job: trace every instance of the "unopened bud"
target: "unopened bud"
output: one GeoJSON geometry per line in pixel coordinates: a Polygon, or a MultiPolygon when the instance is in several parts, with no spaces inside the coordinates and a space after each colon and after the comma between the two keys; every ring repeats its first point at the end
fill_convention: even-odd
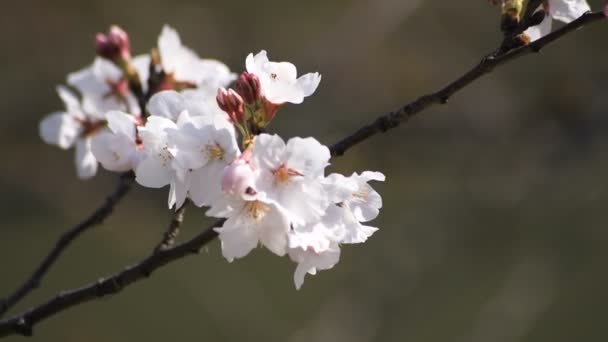
{"type": "Polygon", "coordinates": [[[130,53],[129,38],[126,32],[116,25],[113,25],[107,34],[99,33],[96,35],[95,44],[97,54],[102,57],[115,62],[130,60],[131,56],[130,53]]]}
{"type": "Polygon", "coordinates": [[[243,104],[243,100],[241,96],[232,89],[219,88],[216,98],[218,105],[223,111],[227,113],[233,123],[238,124],[242,122],[244,113],[243,104]]]}
{"type": "Polygon", "coordinates": [[[254,181],[254,172],[249,163],[249,162],[242,158],[240,158],[225,167],[222,176],[221,185],[224,192],[228,194],[241,196],[252,195],[248,189],[253,189],[254,181]]]}
{"type": "Polygon", "coordinates": [[[607,16],[608,18],[608,3],[604,8],[603,12],[606,18],[607,16]]]}
{"type": "Polygon", "coordinates": [[[261,97],[261,86],[260,79],[254,74],[246,72],[243,72],[238,79],[236,84],[236,88],[237,92],[241,95],[245,103],[251,105],[258,102],[261,97]]]}

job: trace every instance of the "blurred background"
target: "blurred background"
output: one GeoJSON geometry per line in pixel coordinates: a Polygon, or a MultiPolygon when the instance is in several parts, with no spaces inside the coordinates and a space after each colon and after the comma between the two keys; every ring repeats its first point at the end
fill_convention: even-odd
{"type": "MultiPolygon", "coordinates": [[[[332,270],[307,277],[303,290],[295,291],[292,279],[295,264],[259,248],[247,258],[230,264],[223,259],[216,241],[200,255],[172,264],[114,297],[78,306],[36,326],[33,341],[349,341],[553,341],[606,341],[608,337],[608,247],[608,67],[607,24],[596,24],[564,38],[540,53],[499,68],[452,98],[448,105],[433,107],[396,130],[373,138],[332,162],[332,171],[380,170],[387,175],[387,183],[374,185],[384,197],[385,205],[374,225],[381,228],[365,245],[344,246],[341,262],[332,270]]],[[[103,171],[91,181],[77,181],[72,154],[42,143],[37,134],[39,119],[63,106],[53,90],[69,73],[93,62],[93,35],[117,23],[130,33],[134,53],[143,53],[153,46],[164,22],[178,29],[184,42],[206,58],[219,58],[237,72],[243,71],[245,55],[267,48],[271,59],[292,61],[302,72],[319,71],[324,75],[320,89],[302,105],[285,107],[271,128],[285,137],[312,135],[329,145],[383,113],[396,108],[455,79],[499,44],[498,9],[483,1],[362,0],[261,0],[257,1],[151,0],[21,0],[2,3],[0,14],[0,92],[0,142],[3,156],[0,171],[0,294],[8,294],[33,270],[60,234],[98,206],[117,182],[116,175],[103,171]]],[[[158,241],[171,215],[165,207],[167,192],[136,187],[103,226],[96,227],[74,243],[45,280],[43,286],[11,312],[15,313],[53,296],[57,291],[80,286],[115,272],[147,255],[158,241]]],[[[181,239],[193,236],[206,225],[202,210],[189,210],[181,239]]],[[[588,1],[598,10],[605,0],[588,1]]]]}

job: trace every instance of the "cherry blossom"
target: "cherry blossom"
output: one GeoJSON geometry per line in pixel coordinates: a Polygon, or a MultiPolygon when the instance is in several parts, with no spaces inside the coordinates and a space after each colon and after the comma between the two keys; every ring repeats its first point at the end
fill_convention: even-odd
{"type": "MultiPolygon", "coordinates": [[[[137,100],[129,89],[129,85],[127,80],[120,69],[110,61],[97,56],[92,65],[68,75],[67,83],[77,89],[84,96],[83,106],[88,112],[94,113],[102,118],[106,112],[116,110],[136,114],[140,113],[137,100]]],[[[134,58],[132,64],[141,79],[145,80],[148,78],[150,59],[149,55],[142,55],[134,58]]]]}
{"type": "Polygon", "coordinates": [[[255,138],[251,161],[252,167],[259,173],[255,190],[266,193],[268,197],[281,205],[289,215],[291,224],[298,226],[319,220],[329,204],[321,182],[325,168],[329,163],[330,156],[329,149],[313,138],[292,138],[286,143],[277,135],[261,134],[255,138]]]}
{"type": "Polygon", "coordinates": [[[360,175],[356,173],[347,178],[339,174],[332,174],[324,180],[325,188],[332,203],[327,209],[325,214],[320,221],[303,227],[292,229],[289,234],[289,256],[293,261],[298,263],[294,276],[294,280],[297,290],[301,287],[307,273],[313,275],[319,270],[331,269],[339,261],[340,253],[340,244],[347,244],[364,243],[378,228],[364,225],[360,222],[367,222],[376,218],[382,205],[381,196],[367,184],[370,180],[384,181],[385,177],[381,173],[366,171],[360,175]]]}
{"type": "Polygon", "coordinates": [[[68,149],[75,146],[76,150],[76,157],[75,161],[78,177],[82,179],[87,179],[93,177],[97,171],[97,161],[91,151],[91,138],[102,130],[105,124],[98,116],[90,115],[84,110],[81,101],[71,92],[65,87],[59,86],[57,89],[58,94],[64,103],[66,110],[62,112],[56,112],[49,115],[40,122],[39,127],[39,133],[44,142],[57,146],[63,149],[68,149]]]}
{"type": "Polygon", "coordinates": [[[179,36],[176,30],[165,24],[158,39],[158,46],[162,67],[165,74],[169,79],[169,83],[178,82],[187,87],[197,87],[210,92],[214,95],[219,87],[223,87],[227,85],[235,79],[236,75],[230,72],[229,68],[224,64],[216,60],[199,58],[197,54],[189,48],[183,45],[179,36]]]}
{"type": "Polygon", "coordinates": [[[257,75],[260,81],[262,89],[262,95],[270,102],[276,104],[282,104],[288,102],[295,104],[301,104],[304,98],[313,94],[317,88],[321,80],[319,73],[309,73],[297,78],[297,69],[292,63],[286,62],[273,62],[269,61],[266,50],[263,50],[255,55],[249,54],[246,59],[246,67],[248,72],[257,75]]]}
{"type": "Polygon", "coordinates": [[[230,263],[235,259],[244,257],[255,248],[259,243],[275,254],[281,256],[285,255],[287,248],[287,234],[290,229],[289,221],[280,206],[275,202],[265,197],[264,193],[249,193],[249,196],[231,195],[225,196],[217,200],[207,212],[208,216],[227,218],[222,227],[215,228],[219,235],[223,255],[230,263]]]}
{"type": "Polygon", "coordinates": [[[91,147],[93,154],[106,170],[121,172],[132,170],[136,168],[143,154],[142,148],[143,146],[139,140],[137,130],[140,118],[129,114],[117,111],[112,111],[105,114],[109,130],[105,130],[93,138],[91,147]]]}
{"type": "Polygon", "coordinates": [[[173,187],[169,207],[173,205],[175,200],[176,207],[181,207],[187,195],[197,206],[209,206],[222,194],[221,183],[224,168],[236,158],[240,153],[236,139],[234,128],[224,116],[218,117],[208,116],[190,116],[188,111],[183,111],[178,120],[176,129],[168,129],[169,143],[175,157],[174,165],[177,172],[177,178],[173,187]]]}

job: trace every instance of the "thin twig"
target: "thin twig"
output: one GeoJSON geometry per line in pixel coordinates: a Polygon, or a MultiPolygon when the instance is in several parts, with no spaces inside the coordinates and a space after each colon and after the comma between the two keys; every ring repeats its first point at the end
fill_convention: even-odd
{"type": "Polygon", "coordinates": [[[189,201],[186,201],[174,214],[172,220],[169,225],[167,229],[163,235],[163,239],[161,241],[154,250],[155,253],[171,248],[175,243],[175,239],[179,234],[181,225],[183,222],[185,212],[189,201]]]}
{"type": "MultiPolygon", "coordinates": [[[[220,227],[225,220],[218,220],[212,226],[190,240],[172,248],[154,253],[139,263],[124,270],[114,275],[81,288],[62,292],[49,301],[11,318],[0,321],[0,337],[18,334],[31,337],[35,324],[69,308],[104,296],[118,293],[127,286],[135,282],[148,277],[157,269],[189,255],[198,253],[201,248],[218,236],[212,227],[220,227]]],[[[449,97],[496,67],[514,59],[532,52],[537,52],[543,47],[586,24],[601,20],[605,17],[600,11],[587,14],[549,35],[527,46],[522,47],[497,57],[490,56],[483,58],[478,65],[461,77],[444,88],[434,93],[423,96],[399,110],[382,116],[331,147],[332,156],[337,157],[345,153],[348,149],[380,132],[384,132],[399,125],[410,117],[434,104],[446,103],[449,97]]]]}
{"type": "Polygon", "coordinates": [[[464,88],[482,76],[490,72],[495,68],[515,59],[531,53],[538,52],[544,47],[569,33],[578,29],[588,24],[606,19],[603,13],[599,12],[589,12],[567,25],[527,45],[497,56],[491,54],[485,57],[472,69],[459,78],[438,91],[422,96],[398,110],[381,116],[376,119],[371,123],[361,128],[354,133],[331,146],[332,156],[340,156],[348,149],[378,133],[385,132],[396,127],[418,113],[435,104],[445,104],[453,94],[464,88]]]}
{"type": "Polygon", "coordinates": [[[7,311],[22,299],[29,293],[40,285],[42,279],[64,251],[72,242],[76,238],[93,226],[101,224],[112,212],[117,203],[123,198],[130,189],[134,178],[133,174],[131,172],[121,175],[119,183],[113,193],[108,196],[103,204],[99,207],[87,218],[69,230],[63,233],[56,243],[54,247],[50,252],[43,260],[34,272],[14,293],[2,300],[0,307],[0,316],[7,311]]]}

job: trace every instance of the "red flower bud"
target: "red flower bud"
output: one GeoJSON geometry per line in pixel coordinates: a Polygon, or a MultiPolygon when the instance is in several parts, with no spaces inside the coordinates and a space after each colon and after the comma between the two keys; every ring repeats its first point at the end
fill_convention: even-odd
{"type": "Polygon", "coordinates": [[[251,105],[258,102],[261,97],[261,86],[259,78],[254,74],[246,72],[243,72],[240,76],[236,83],[236,88],[237,92],[241,95],[245,103],[251,105]]]}
{"type": "Polygon", "coordinates": [[[117,26],[113,25],[107,34],[99,33],[96,36],[95,47],[98,55],[114,62],[129,60],[131,59],[130,50],[129,38],[126,32],[117,26]]]}
{"type": "Polygon", "coordinates": [[[244,114],[243,101],[242,97],[232,89],[227,90],[224,88],[219,88],[216,98],[218,105],[223,111],[227,113],[231,120],[234,124],[238,124],[242,122],[244,114]]]}

